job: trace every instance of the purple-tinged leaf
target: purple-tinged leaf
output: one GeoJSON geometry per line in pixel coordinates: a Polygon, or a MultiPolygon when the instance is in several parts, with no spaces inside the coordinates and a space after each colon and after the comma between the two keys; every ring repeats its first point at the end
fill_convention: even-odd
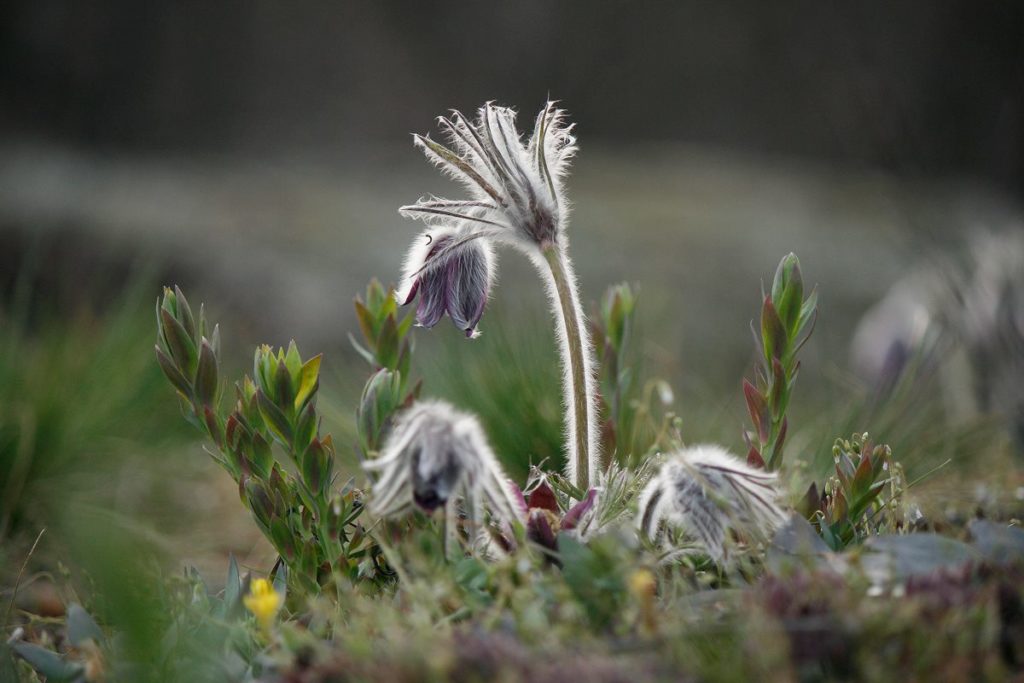
{"type": "Polygon", "coordinates": [[[570,530],[574,529],[578,526],[584,515],[592,509],[596,500],[597,490],[592,487],[587,493],[584,499],[571,507],[562,520],[561,528],[564,530],[570,530]]]}

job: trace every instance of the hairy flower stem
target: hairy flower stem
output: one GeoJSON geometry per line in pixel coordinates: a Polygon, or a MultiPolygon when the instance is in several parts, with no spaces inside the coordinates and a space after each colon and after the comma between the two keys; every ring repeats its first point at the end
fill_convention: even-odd
{"type": "Polygon", "coordinates": [[[564,383],[567,430],[567,472],[574,486],[585,492],[596,478],[598,465],[593,379],[591,375],[590,343],[579,300],[575,278],[570,261],[562,248],[552,245],[544,249],[543,253],[550,272],[553,291],[549,291],[555,317],[559,322],[559,345],[565,376],[564,383]]]}

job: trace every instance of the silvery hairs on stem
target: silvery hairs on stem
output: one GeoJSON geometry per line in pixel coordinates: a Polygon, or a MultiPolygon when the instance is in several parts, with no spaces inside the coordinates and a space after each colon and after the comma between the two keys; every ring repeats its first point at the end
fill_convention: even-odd
{"type": "Polygon", "coordinates": [[[537,116],[532,135],[524,141],[516,127],[513,109],[485,103],[472,123],[458,111],[437,120],[448,138],[447,146],[424,136],[414,135],[415,143],[434,164],[466,187],[470,198],[456,201],[429,196],[398,210],[402,215],[424,221],[430,228],[415,240],[407,256],[397,297],[405,305],[418,294],[417,323],[430,328],[446,313],[470,337],[477,336],[476,325],[482,315],[493,279],[493,257],[490,244],[507,244],[526,254],[544,279],[556,325],[564,376],[568,474],[573,483],[584,489],[595,479],[599,463],[593,352],[578,295],[576,280],[567,251],[568,206],[563,183],[578,147],[564,113],[549,101],[537,116]]]}
{"type": "Polygon", "coordinates": [[[482,522],[484,503],[495,518],[506,521],[517,520],[521,514],[511,486],[488,443],[477,418],[473,415],[459,411],[444,401],[418,401],[400,415],[384,445],[380,456],[363,464],[366,470],[379,471],[380,475],[374,486],[369,510],[378,517],[394,517],[409,513],[415,506],[429,513],[439,508],[455,504],[456,499],[464,499],[467,515],[475,522],[482,522]]]}
{"type": "Polygon", "coordinates": [[[671,453],[640,494],[637,521],[641,535],[658,540],[662,524],[673,526],[701,544],[711,558],[721,564],[726,558],[727,533],[730,528],[757,539],[766,540],[773,530],[785,522],[786,517],[777,501],[776,474],[750,467],[718,445],[699,445],[671,453]]]}

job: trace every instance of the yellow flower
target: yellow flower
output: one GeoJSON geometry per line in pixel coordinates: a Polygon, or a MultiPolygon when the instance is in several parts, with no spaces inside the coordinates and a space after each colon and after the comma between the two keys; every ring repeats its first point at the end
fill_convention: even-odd
{"type": "Polygon", "coordinates": [[[244,605],[257,619],[262,629],[268,633],[276,616],[282,605],[282,595],[276,591],[270,581],[260,578],[252,580],[249,593],[243,597],[244,605]]]}
{"type": "Polygon", "coordinates": [[[631,593],[639,605],[640,611],[641,623],[645,631],[653,634],[657,629],[657,620],[655,610],[655,598],[657,587],[657,582],[655,576],[650,570],[642,568],[634,571],[628,578],[628,586],[631,593]]]}

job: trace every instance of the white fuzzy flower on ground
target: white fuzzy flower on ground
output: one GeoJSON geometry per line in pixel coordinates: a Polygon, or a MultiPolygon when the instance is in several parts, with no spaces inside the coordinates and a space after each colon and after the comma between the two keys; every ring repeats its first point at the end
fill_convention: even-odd
{"type": "Polygon", "coordinates": [[[675,527],[702,545],[710,557],[720,563],[727,559],[728,529],[759,540],[766,540],[775,529],[786,521],[786,516],[779,505],[775,474],[751,467],[718,445],[698,445],[670,454],[645,487],[639,500],[637,521],[641,535],[657,541],[663,524],[675,527]]]}
{"type": "Polygon", "coordinates": [[[420,401],[400,415],[378,458],[363,464],[365,469],[381,473],[373,488],[370,511],[378,517],[393,517],[406,514],[416,507],[428,513],[440,508],[454,505],[460,499],[465,502],[466,514],[477,523],[483,521],[484,505],[495,518],[505,521],[517,520],[521,515],[516,497],[490,446],[476,417],[460,411],[441,401],[420,401]]]}

